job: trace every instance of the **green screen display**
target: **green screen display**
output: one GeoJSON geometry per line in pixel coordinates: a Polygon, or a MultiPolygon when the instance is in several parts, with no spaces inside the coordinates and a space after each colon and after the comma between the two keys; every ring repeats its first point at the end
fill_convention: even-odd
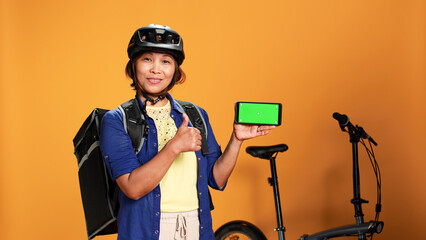
{"type": "Polygon", "coordinates": [[[242,123],[265,124],[278,125],[280,124],[280,108],[281,108],[280,104],[272,103],[258,103],[242,102],[238,102],[238,123],[242,123]]]}

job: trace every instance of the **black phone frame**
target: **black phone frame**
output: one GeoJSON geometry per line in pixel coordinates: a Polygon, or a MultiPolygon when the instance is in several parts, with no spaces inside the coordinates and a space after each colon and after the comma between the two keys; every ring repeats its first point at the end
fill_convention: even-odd
{"type": "Polygon", "coordinates": [[[282,123],[282,103],[265,102],[261,102],[243,101],[238,101],[236,102],[235,103],[235,107],[234,122],[238,124],[251,125],[263,125],[280,126],[282,123]],[[279,107],[279,113],[278,120],[278,124],[274,124],[256,123],[250,123],[240,122],[238,121],[239,117],[239,104],[241,103],[247,103],[262,104],[266,104],[271,105],[269,104],[278,105],[279,107]]]}

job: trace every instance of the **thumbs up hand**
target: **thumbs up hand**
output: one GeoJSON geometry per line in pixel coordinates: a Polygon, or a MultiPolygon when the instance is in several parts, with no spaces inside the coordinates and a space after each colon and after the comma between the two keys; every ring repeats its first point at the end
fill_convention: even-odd
{"type": "Polygon", "coordinates": [[[189,121],[189,117],[184,113],[183,112],[183,117],[184,119],[181,125],[178,129],[175,135],[171,140],[171,141],[175,148],[179,153],[184,152],[193,151],[197,151],[201,150],[201,135],[199,130],[195,128],[191,127],[188,126],[189,121]]]}

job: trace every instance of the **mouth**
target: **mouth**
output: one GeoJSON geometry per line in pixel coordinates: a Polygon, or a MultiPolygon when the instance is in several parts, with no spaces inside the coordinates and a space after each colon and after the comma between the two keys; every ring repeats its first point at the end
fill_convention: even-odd
{"type": "Polygon", "coordinates": [[[147,78],[148,81],[153,84],[157,84],[161,82],[163,80],[160,78],[147,78]]]}

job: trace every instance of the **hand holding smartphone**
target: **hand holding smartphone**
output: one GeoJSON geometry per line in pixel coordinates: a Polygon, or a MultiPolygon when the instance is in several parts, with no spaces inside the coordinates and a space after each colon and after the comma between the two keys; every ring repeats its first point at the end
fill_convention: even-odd
{"type": "Polygon", "coordinates": [[[273,125],[277,126],[281,125],[282,111],[282,103],[251,102],[244,102],[240,101],[235,103],[235,123],[243,124],[266,125],[273,125]]]}

